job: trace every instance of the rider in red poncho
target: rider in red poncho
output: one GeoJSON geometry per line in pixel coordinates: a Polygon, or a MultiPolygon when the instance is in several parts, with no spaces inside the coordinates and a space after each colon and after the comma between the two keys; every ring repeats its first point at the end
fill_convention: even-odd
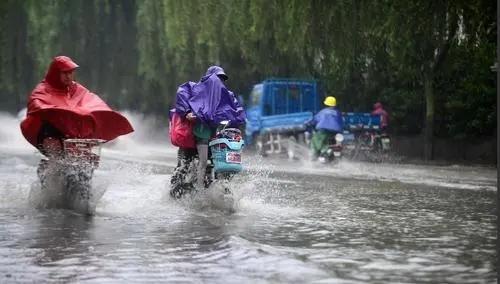
{"type": "Polygon", "coordinates": [[[125,134],[132,132],[133,128],[125,117],[109,108],[107,104],[80,84],[74,81],[74,71],[78,66],[71,58],[64,56],[56,56],[51,63],[44,80],[39,83],[32,92],[28,102],[28,108],[26,117],[21,124],[21,129],[24,136],[31,144],[39,149],[44,155],[51,156],[58,155],[62,148],[62,139],[69,138],[94,138],[108,141],[125,134]]]}

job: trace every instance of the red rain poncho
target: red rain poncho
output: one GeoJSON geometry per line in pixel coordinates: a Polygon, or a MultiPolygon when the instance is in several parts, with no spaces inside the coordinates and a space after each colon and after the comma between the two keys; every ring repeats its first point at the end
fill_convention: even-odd
{"type": "Polygon", "coordinates": [[[49,68],[44,80],[37,85],[29,98],[26,118],[21,122],[21,130],[24,136],[30,143],[36,147],[38,146],[38,134],[43,123],[48,123],[59,131],[67,138],[89,138],[102,139],[108,141],[125,134],[132,132],[133,128],[125,117],[109,108],[109,106],[96,95],[75,81],[69,87],[65,87],[60,80],[60,72],[72,70],[78,67],[69,57],[59,56],[54,59],[49,68]]]}

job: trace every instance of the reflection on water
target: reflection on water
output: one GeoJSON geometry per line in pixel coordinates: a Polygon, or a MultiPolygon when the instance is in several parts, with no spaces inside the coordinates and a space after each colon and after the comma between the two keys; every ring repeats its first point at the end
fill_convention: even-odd
{"type": "MultiPolygon", "coordinates": [[[[139,162],[115,156],[103,157],[101,168],[94,174],[96,182],[106,186],[105,192],[97,207],[96,216],[87,217],[65,210],[32,208],[27,201],[31,184],[36,180],[36,160],[31,155],[9,154],[0,151],[0,282],[121,282],[255,283],[496,283],[497,256],[496,251],[497,193],[489,188],[456,187],[403,181],[396,179],[366,179],[338,174],[325,174],[324,169],[304,175],[292,170],[282,173],[283,167],[272,171],[269,166],[256,158],[246,160],[252,169],[233,181],[232,212],[214,196],[208,195],[177,201],[168,198],[168,181],[170,177],[172,158],[160,158],[139,162]]],[[[465,176],[460,182],[472,184],[482,176],[467,179],[467,174],[454,174],[465,176]]],[[[437,181],[457,182],[442,174],[437,181]]],[[[415,169],[412,174],[423,179],[422,169],[415,169]]],[[[385,176],[396,175],[398,168],[394,167],[385,176]]],[[[365,172],[377,173],[380,169],[369,169],[365,172]]],[[[484,181],[492,184],[487,174],[484,181]]],[[[411,166],[405,166],[405,171],[411,171],[411,166]]],[[[456,172],[469,172],[461,168],[456,172]]],[[[285,166],[293,169],[293,163],[285,166]]]]}

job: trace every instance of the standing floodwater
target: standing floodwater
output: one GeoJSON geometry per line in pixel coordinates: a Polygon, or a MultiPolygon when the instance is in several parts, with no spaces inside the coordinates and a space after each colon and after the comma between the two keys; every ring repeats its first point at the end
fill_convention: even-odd
{"type": "Polygon", "coordinates": [[[34,209],[28,201],[29,192],[36,181],[36,167],[38,160],[33,149],[9,144],[0,147],[0,283],[37,282],[121,283],[125,282],[222,283],[495,283],[497,262],[496,244],[497,216],[496,170],[492,168],[452,166],[448,167],[354,163],[342,163],[334,167],[302,164],[283,160],[267,160],[246,156],[247,170],[233,182],[235,213],[230,213],[213,200],[186,199],[179,202],[168,198],[168,183],[175,161],[175,149],[160,147],[156,148],[134,145],[134,151],[122,151],[119,146],[103,149],[101,166],[95,173],[96,188],[105,191],[92,218],[61,209],[34,209]]]}

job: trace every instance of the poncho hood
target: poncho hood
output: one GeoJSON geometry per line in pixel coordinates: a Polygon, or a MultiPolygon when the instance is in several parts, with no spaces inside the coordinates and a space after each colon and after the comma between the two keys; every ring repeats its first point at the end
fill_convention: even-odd
{"type": "Polygon", "coordinates": [[[205,75],[200,81],[204,81],[205,80],[209,77],[214,74],[218,76],[220,76],[226,80],[230,79],[229,78],[227,74],[225,72],[222,67],[214,65],[215,66],[210,66],[207,70],[206,74],[205,75]]]}
{"type": "Polygon", "coordinates": [[[373,106],[374,109],[384,108],[383,107],[382,103],[378,102],[376,102],[373,106]]]}
{"type": "Polygon", "coordinates": [[[60,73],[70,71],[75,69],[79,66],[70,58],[66,56],[58,56],[53,59],[45,76],[44,82],[45,81],[51,86],[56,89],[62,90],[66,88],[60,80],[60,73]]]}

